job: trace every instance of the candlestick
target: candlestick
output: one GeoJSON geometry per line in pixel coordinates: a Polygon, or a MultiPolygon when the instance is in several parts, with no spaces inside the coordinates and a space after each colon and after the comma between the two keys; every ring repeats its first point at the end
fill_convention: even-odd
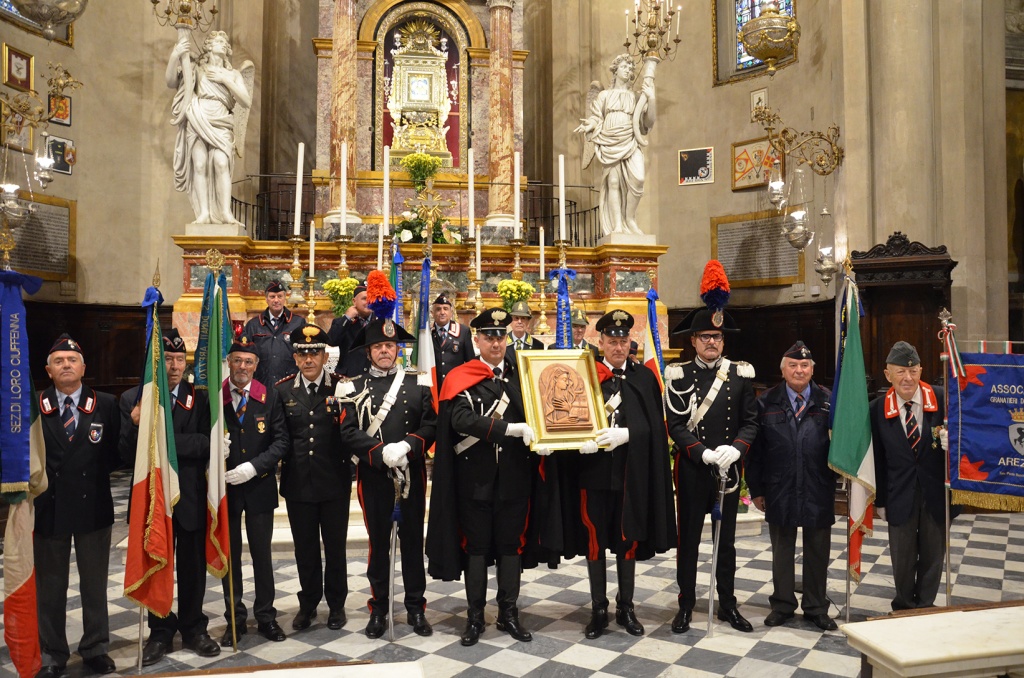
{"type": "Polygon", "coordinates": [[[315,230],[315,221],[311,221],[310,224],[309,253],[309,260],[308,273],[309,277],[314,277],[315,273],[315,243],[316,239],[315,230]]]}
{"type": "Polygon", "coordinates": [[[569,240],[561,239],[554,242],[554,244],[558,247],[559,255],[559,269],[566,269],[566,251],[569,244],[569,240]]]}
{"type": "Polygon", "coordinates": [[[390,146],[384,146],[384,172],[383,195],[382,222],[378,234],[378,248],[377,267],[379,271],[382,267],[383,253],[383,237],[385,229],[390,230],[390,146]]]}
{"type": "Polygon", "coordinates": [[[300,236],[294,235],[289,241],[293,249],[293,259],[290,270],[291,277],[295,284],[301,289],[302,269],[299,258],[300,248],[305,242],[300,236]]]}
{"type": "Polygon", "coordinates": [[[302,183],[304,154],[304,143],[299,141],[297,153],[296,190],[293,235],[297,236],[300,234],[301,212],[302,183]]]}
{"type": "Polygon", "coordinates": [[[520,239],[520,155],[518,151],[514,152],[513,185],[514,217],[513,226],[513,235],[514,239],[520,239]]]}
{"type": "Polygon", "coordinates": [[[565,217],[565,155],[560,153],[559,158],[559,240],[566,240],[565,217]]]}
{"type": "Polygon", "coordinates": [[[514,255],[514,268],[511,274],[513,280],[521,281],[523,277],[523,273],[520,264],[520,250],[524,244],[524,240],[520,238],[516,238],[509,240],[509,245],[512,247],[514,255]]]}
{"type": "Polygon", "coordinates": [[[316,302],[314,296],[314,287],[316,279],[312,276],[306,277],[307,293],[305,303],[307,310],[307,324],[315,324],[315,312],[316,302]]]}
{"type": "Polygon", "coordinates": [[[545,230],[542,225],[539,229],[539,274],[540,282],[543,288],[545,277],[545,230]]]}
{"type": "Polygon", "coordinates": [[[481,253],[482,231],[482,226],[479,232],[478,232],[475,244],[476,258],[476,279],[482,283],[482,257],[481,253]]]}
{"type": "Polygon", "coordinates": [[[469,230],[469,238],[472,239],[476,238],[475,221],[474,186],[475,182],[474,169],[474,151],[471,146],[468,151],[468,208],[469,230]]]}
{"type": "Polygon", "coordinates": [[[467,296],[462,307],[465,310],[471,310],[476,300],[479,288],[479,284],[477,281],[475,252],[476,246],[476,242],[475,238],[471,237],[465,240],[463,244],[468,248],[469,256],[469,264],[467,270],[467,277],[468,281],[467,290],[467,296]]]}
{"type": "Polygon", "coordinates": [[[390,269],[390,265],[393,239],[393,235],[387,232],[383,237],[382,247],[384,256],[380,270],[381,270],[387,273],[390,269]]]}
{"type": "Polygon", "coordinates": [[[353,237],[346,234],[342,234],[335,239],[339,246],[339,264],[337,270],[338,279],[344,279],[349,277],[350,273],[347,263],[347,251],[348,245],[352,242],[353,237]]]}
{"type": "Polygon", "coordinates": [[[341,194],[340,213],[341,218],[340,225],[340,235],[347,235],[347,158],[348,152],[347,141],[343,141],[341,149],[341,184],[342,190],[341,194]]]}
{"type": "Polygon", "coordinates": [[[539,304],[539,317],[536,329],[536,333],[542,335],[550,334],[550,328],[547,323],[546,318],[546,312],[547,308],[545,288],[541,280],[539,304]]]}

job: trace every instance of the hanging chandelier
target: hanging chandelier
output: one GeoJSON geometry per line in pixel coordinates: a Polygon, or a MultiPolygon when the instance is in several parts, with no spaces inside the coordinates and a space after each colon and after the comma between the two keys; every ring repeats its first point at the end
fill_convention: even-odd
{"type": "Polygon", "coordinates": [[[52,41],[56,36],[56,29],[67,25],[77,20],[85,10],[89,0],[10,0],[14,7],[20,15],[42,27],[43,35],[47,40],[52,41]]]}
{"type": "Polygon", "coordinates": [[[771,1],[762,3],[759,16],[746,22],[738,33],[738,38],[747,53],[766,64],[768,75],[773,77],[777,69],[776,64],[780,61],[793,55],[799,42],[801,30],[796,18],[780,13],[777,2],[771,1]]]}
{"type": "Polygon", "coordinates": [[[161,26],[172,25],[176,28],[198,29],[201,33],[210,28],[219,12],[217,5],[217,0],[167,0],[164,8],[160,10],[161,0],[150,0],[154,15],[161,26]]]}

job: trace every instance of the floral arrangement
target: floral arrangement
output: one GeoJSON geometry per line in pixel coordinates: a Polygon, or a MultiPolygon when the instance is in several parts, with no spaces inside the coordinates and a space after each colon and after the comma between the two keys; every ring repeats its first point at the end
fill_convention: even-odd
{"type": "Polygon", "coordinates": [[[451,225],[449,221],[444,219],[437,219],[432,228],[428,229],[427,221],[409,210],[401,213],[402,220],[395,228],[394,237],[396,242],[405,243],[411,242],[416,243],[427,242],[429,237],[434,244],[461,244],[462,240],[461,231],[451,225]]]}
{"type": "Polygon", "coordinates": [[[358,281],[352,277],[348,277],[343,279],[330,279],[323,283],[323,288],[331,300],[334,315],[338,317],[342,316],[352,304],[353,300],[355,287],[358,285],[358,281]]]}
{"type": "Polygon", "coordinates": [[[520,280],[506,279],[500,281],[497,286],[497,292],[502,299],[504,307],[507,312],[511,312],[512,306],[519,301],[528,301],[535,292],[535,288],[530,284],[520,280]]]}
{"type": "Polygon", "coordinates": [[[409,174],[417,193],[422,192],[426,187],[427,181],[435,175],[442,163],[441,158],[421,152],[416,152],[403,157],[400,162],[400,166],[409,174]]]}

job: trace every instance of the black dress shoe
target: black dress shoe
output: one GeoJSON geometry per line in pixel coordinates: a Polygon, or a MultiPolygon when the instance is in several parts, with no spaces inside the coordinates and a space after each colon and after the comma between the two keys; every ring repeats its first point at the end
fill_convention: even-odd
{"type": "Polygon", "coordinates": [[[159,640],[150,639],[145,645],[143,652],[143,656],[142,660],[143,666],[149,666],[156,663],[166,655],[171,649],[170,644],[159,640]]]}
{"type": "Polygon", "coordinates": [[[413,628],[415,634],[424,637],[432,636],[433,631],[432,627],[427,620],[423,612],[408,613],[407,622],[413,628]]]}
{"type": "Polygon", "coordinates": [[[182,648],[193,651],[198,655],[202,657],[212,657],[220,654],[220,646],[206,633],[200,633],[188,639],[183,639],[182,648]]]}
{"type": "Polygon", "coordinates": [[[603,630],[609,625],[607,612],[607,608],[598,608],[593,610],[591,618],[585,629],[585,638],[590,639],[595,639],[601,636],[603,630]]]}
{"type": "Polygon", "coordinates": [[[837,626],[833,619],[826,614],[808,614],[804,613],[804,618],[813,623],[819,628],[824,631],[830,631],[837,630],[837,626]]]}
{"type": "Polygon", "coordinates": [[[327,621],[327,627],[332,630],[338,630],[342,628],[347,621],[347,618],[344,609],[339,609],[335,610],[331,609],[329,613],[327,621]]]}
{"type": "Polygon", "coordinates": [[[519,619],[517,608],[512,607],[500,614],[496,622],[496,629],[506,632],[516,640],[522,642],[532,642],[532,634],[523,627],[519,619]]]}
{"type": "MultiPolygon", "coordinates": [[[[219,643],[222,647],[234,647],[232,632],[230,623],[220,638],[219,643]]],[[[238,640],[240,641],[242,636],[247,633],[247,629],[244,624],[236,625],[236,632],[238,640]]]]}
{"type": "Polygon", "coordinates": [[[387,615],[375,611],[371,613],[368,623],[365,628],[365,635],[371,639],[379,639],[384,633],[387,620],[387,615]]]}
{"type": "Polygon", "coordinates": [[[672,622],[671,629],[673,633],[679,634],[687,632],[689,630],[692,619],[692,610],[683,610],[681,609],[674,618],[672,622]]]}
{"type": "Polygon", "coordinates": [[[64,675],[66,668],[64,665],[47,665],[49,666],[44,666],[35,674],[35,678],[58,678],[64,675]]]}
{"type": "Polygon", "coordinates": [[[295,630],[304,630],[310,627],[312,620],[316,618],[317,614],[316,609],[310,610],[309,611],[300,609],[294,618],[292,624],[292,628],[295,630]]]}
{"type": "Polygon", "coordinates": [[[735,629],[742,632],[752,632],[753,628],[751,624],[740,614],[737,608],[719,609],[718,616],[718,620],[726,621],[735,629]]]}
{"type": "Polygon", "coordinates": [[[461,645],[467,647],[475,645],[478,641],[483,629],[483,622],[468,621],[466,628],[460,639],[461,645]]]}
{"type": "Polygon", "coordinates": [[[772,611],[764,620],[764,625],[771,627],[781,626],[786,622],[793,618],[794,614],[792,613],[786,613],[778,611],[772,611]]]}
{"type": "Polygon", "coordinates": [[[620,608],[616,610],[616,620],[617,624],[623,627],[631,635],[636,636],[640,636],[644,634],[644,627],[638,620],[635,615],[635,611],[631,606],[624,608],[620,608]]]}
{"type": "Polygon", "coordinates": [[[257,627],[259,633],[269,640],[275,642],[281,642],[285,640],[286,636],[283,630],[275,620],[264,623],[259,623],[257,627]]]}
{"type": "Polygon", "coordinates": [[[116,668],[114,661],[106,654],[102,654],[93,657],[83,658],[83,663],[95,673],[103,675],[113,673],[116,668]]]}

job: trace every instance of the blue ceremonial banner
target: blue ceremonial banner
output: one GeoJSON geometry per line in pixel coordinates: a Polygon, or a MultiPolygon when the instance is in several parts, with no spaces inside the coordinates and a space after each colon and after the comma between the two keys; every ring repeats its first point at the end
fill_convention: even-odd
{"type": "Polygon", "coordinates": [[[948,377],[949,390],[948,423],[950,481],[953,503],[1007,511],[1024,511],[1024,355],[961,353],[965,376],[957,378],[951,371],[948,377]]]}
{"type": "MultiPolygon", "coordinates": [[[[208,380],[209,332],[213,310],[214,295],[216,287],[221,288],[221,299],[225,301],[220,305],[220,312],[221,341],[222,345],[219,355],[226,356],[230,351],[232,341],[231,324],[227,306],[227,286],[225,273],[220,272],[219,278],[215,279],[213,271],[207,273],[204,285],[204,296],[201,309],[199,337],[195,354],[195,386],[200,389],[205,389],[209,387],[208,380]]],[[[218,384],[214,384],[211,390],[215,392],[220,388],[218,384]]]]}
{"type": "MultiPolygon", "coordinates": [[[[570,280],[575,280],[576,273],[574,269],[560,268],[549,272],[549,277],[553,280],[557,279],[556,316],[556,337],[555,348],[571,348],[573,344],[571,321],[571,305],[568,284],[570,280]]],[[[547,281],[540,281],[541,285],[547,281]]]]}
{"type": "Polygon", "coordinates": [[[3,337],[0,347],[0,408],[2,415],[0,422],[0,490],[7,495],[10,503],[17,501],[29,490],[30,462],[29,434],[31,419],[32,381],[29,367],[28,336],[25,319],[26,310],[22,297],[22,290],[29,294],[35,294],[41,287],[41,279],[13,271],[0,271],[0,319],[3,337]]]}

